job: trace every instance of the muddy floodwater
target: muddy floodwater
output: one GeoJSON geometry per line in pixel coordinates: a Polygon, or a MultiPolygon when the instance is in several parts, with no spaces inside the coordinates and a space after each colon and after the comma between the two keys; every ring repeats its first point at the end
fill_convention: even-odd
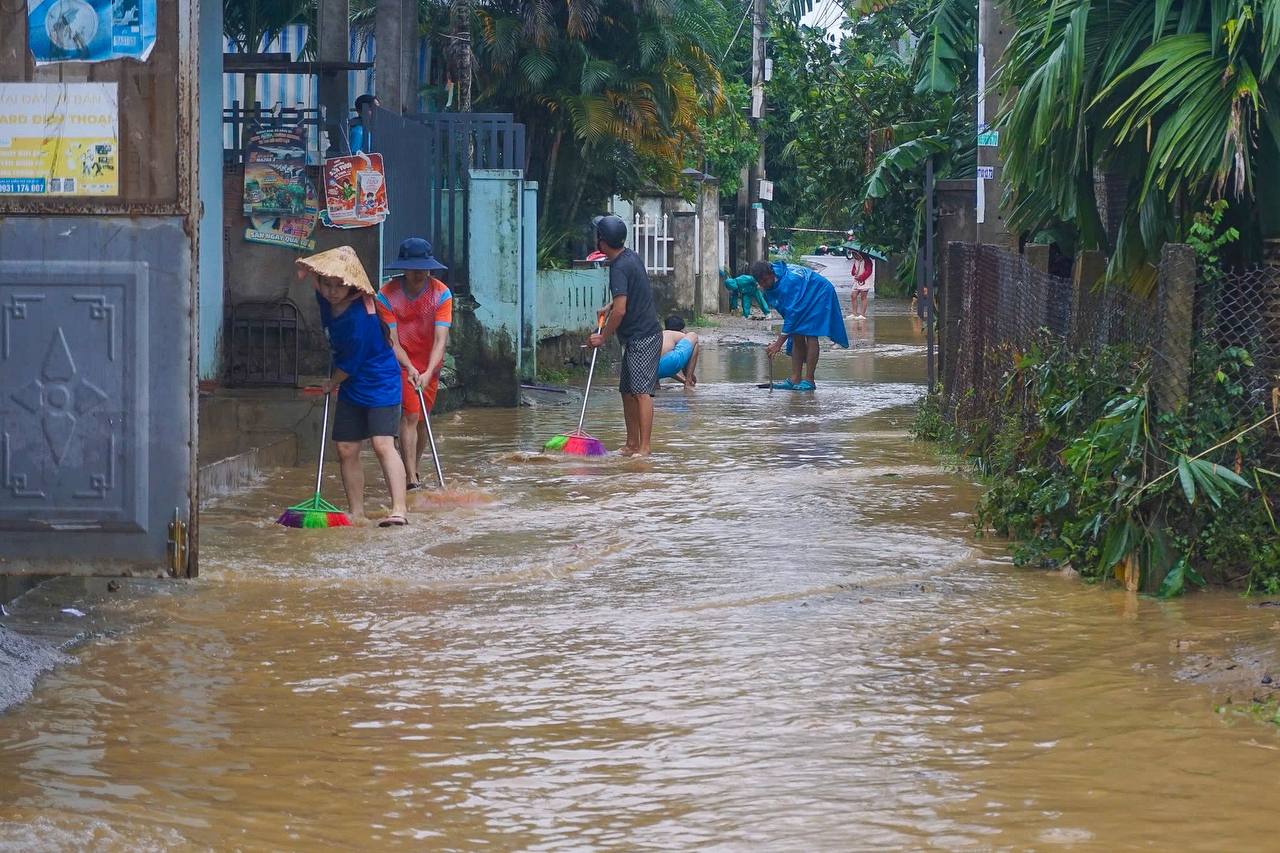
{"type": "MultiPolygon", "coordinates": [[[[78,662],[43,679],[31,701],[0,718],[0,849],[693,849],[832,850],[950,848],[1223,850],[1276,848],[1280,741],[1275,728],[1240,715],[1215,713],[1213,691],[1184,677],[1191,656],[1237,645],[1274,646],[1280,614],[1223,592],[1165,604],[1010,566],[1000,543],[971,535],[976,486],[907,435],[913,402],[924,389],[923,337],[905,305],[879,300],[870,321],[854,324],[851,352],[823,352],[816,396],[756,389],[769,370],[761,348],[728,335],[704,353],[697,391],[665,390],[659,395],[651,461],[551,459],[530,451],[577,420],[573,399],[541,394],[538,406],[513,411],[471,410],[438,419],[447,473],[492,502],[420,506],[407,529],[284,530],[271,519],[312,490],[307,469],[274,474],[256,491],[219,502],[204,515],[201,579],[124,605],[121,632],[78,649],[78,662]]],[[[614,448],[623,442],[618,398],[611,389],[592,397],[587,428],[614,448]]],[[[326,476],[326,494],[341,497],[335,469],[326,476]]]]}

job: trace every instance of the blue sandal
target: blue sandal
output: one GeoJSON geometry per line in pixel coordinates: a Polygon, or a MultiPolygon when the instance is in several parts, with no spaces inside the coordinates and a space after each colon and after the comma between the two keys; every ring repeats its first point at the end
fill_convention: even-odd
{"type": "Polygon", "coordinates": [[[797,390],[799,386],[792,383],[789,378],[781,382],[776,382],[771,385],[772,389],[779,390],[797,390]]]}
{"type": "Polygon", "coordinates": [[[794,390],[802,392],[811,392],[816,390],[816,386],[814,382],[807,380],[803,380],[794,386],[794,390]]]}

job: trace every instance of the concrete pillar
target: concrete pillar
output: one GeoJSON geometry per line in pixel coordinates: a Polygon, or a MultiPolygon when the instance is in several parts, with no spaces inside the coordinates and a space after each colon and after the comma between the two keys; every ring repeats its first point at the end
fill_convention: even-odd
{"type": "Polygon", "coordinates": [[[719,194],[718,181],[709,180],[702,183],[699,188],[698,214],[700,223],[699,232],[700,267],[698,272],[697,301],[696,310],[700,315],[719,312],[719,293],[721,289],[718,276],[719,194]]]}
{"type": "Polygon", "coordinates": [[[695,238],[695,228],[696,212],[676,212],[671,217],[673,242],[672,246],[674,271],[673,276],[673,300],[675,308],[682,311],[695,311],[697,307],[696,280],[696,260],[697,246],[695,238]]]}
{"type": "MultiPolygon", "coordinates": [[[[349,0],[317,0],[316,12],[317,30],[317,58],[322,62],[350,62],[349,0]]],[[[349,149],[346,133],[348,120],[351,116],[352,101],[349,95],[348,73],[344,70],[322,73],[318,80],[318,94],[320,106],[326,111],[326,128],[329,134],[328,150],[344,152],[349,149]]]]}
{"type": "Polygon", "coordinates": [[[460,349],[468,354],[463,366],[468,402],[503,406],[516,404],[518,397],[517,373],[521,347],[520,289],[522,270],[522,229],[521,225],[522,185],[521,172],[517,170],[471,170],[467,217],[469,241],[468,278],[475,304],[474,315],[478,328],[468,333],[473,340],[459,341],[460,349]]]}
{"type": "Polygon", "coordinates": [[[376,52],[375,67],[376,94],[384,108],[396,113],[417,112],[417,53],[418,37],[417,0],[378,0],[375,21],[376,52]]]}
{"type": "Polygon", "coordinates": [[[1190,246],[1178,244],[1165,244],[1162,250],[1157,289],[1159,320],[1159,336],[1152,348],[1156,366],[1154,371],[1157,410],[1162,413],[1174,413],[1187,401],[1192,357],[1193,315],[1197,274],[1197,261],[1195,252],[1190,246]]]}
{"type": "Polygon", "coordinates": [[[978,107],[977,123],[980,136],[977,158],[978,168],[988,167],[993,170],[993,178],[977,180],[976,206],[977,210],[977,242],[1016,248],[1016,243],[1011,239],[1000,204],[1003,193],[1001,178],[1002,167],[997,147],[982,144],[981,134],[986,131],[1000,110],[1001,105],[998,93],[991,84],[999,67],[1012,34],[1012,29],[998,0],[979,0],[978,107]]]}
{"type": "MultiPolygon", "coordinates": [[[[1073,342],[1077,347],[1087,346],[1094,342],[1096,337],[1099,311],[1092,307],[1097,300],[1093,293],[1095,287],[1106,273],[1107,257],[1101,252],[1090,250],[1081,252],[1077,256],[1073,267],[1072,286],[1071,315],[1074,319],[1073,342]]],[[[1105,343],[1105,339],[1098,344],[1105,343]]]]}
{"type": "Polygon", "coordinates": [[[522,182],[522,192],[523,206],[521,212],[522,242],[521,273],[521,345],[518,365],[520,376],[526,380],[536,377],[537,367],[536,363],[539,327],[537,278],[538,224],[538,182],[522,182]]]}
{"type": "Polygon", "coordinates": [[[220,376],[224,323],[223,204],[223,162],[219,153],[222,147],[223,8],[221,4],[206,2],[199,5],[199,102],[200,124],[199,197],[200,201],[199,248],[198,321],[199,333],[198,376],[200,380],[213,380],[220,376]]]}

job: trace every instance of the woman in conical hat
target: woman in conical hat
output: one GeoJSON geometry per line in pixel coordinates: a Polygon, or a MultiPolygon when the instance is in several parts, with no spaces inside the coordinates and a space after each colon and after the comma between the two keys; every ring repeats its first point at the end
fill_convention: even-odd
{"type": "Polygon", "coordinates": [[[406,525],[406,474],[395,445],[401,417],[401,372],[374,303],[375,291],[354,250],[347,245],[297,260],[300,276],[313,275],[321,319],[331,345],[333,370],[323,389],[326,394],[338,393],[331,436],[337,447],[343,483],[353,518],[364,518],[364,476],[359,457],[363,441],[370,440],[390,489],[391,513],[379,523],[383,527],[406,525]]]}

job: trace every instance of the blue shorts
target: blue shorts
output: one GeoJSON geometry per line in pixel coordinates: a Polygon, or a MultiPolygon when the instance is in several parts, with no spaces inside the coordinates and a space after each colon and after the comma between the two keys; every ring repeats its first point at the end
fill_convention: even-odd
{"type": "Polygon", "coordinates": [[[658,367],[658,378],[663,379],[672,378],[686,367],[693,353],[693,343],[685,337],[677,342],[672,350],[661,357],[658,367]]]}

